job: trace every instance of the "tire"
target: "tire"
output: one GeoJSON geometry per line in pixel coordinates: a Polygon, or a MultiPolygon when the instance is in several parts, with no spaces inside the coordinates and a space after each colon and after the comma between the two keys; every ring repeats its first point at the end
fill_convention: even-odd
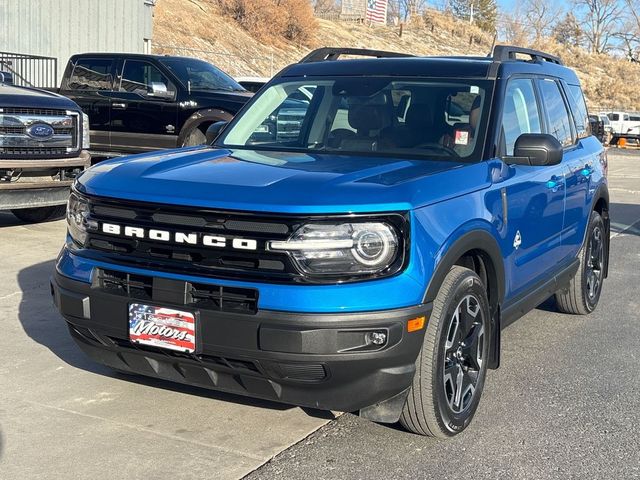
{"type": "Polygon", "coordinates": [[[490,338],[490,311],[485,287],[476,272],[460,266],[454,266],[446,276],[434,302],[433,310],[428,322],[422,349],[416,361],[416,373],[400,418],[401,425],[411,432],[421,435],[443,438],[451,437],[462,432],[470,423],[478,406],[486,375],[490,338]]]}
{"type": "Polygon", "coordinates": [[[591,214],[585,243],[578,254],[579,264],[578,270],[567,287],[556,292],[555,296],[558,309],[563,313],[583,315],[593,312],[597,306],[601,294],[608,252],[608,248],[605,225],[599,213],[594,210],[591,214]]]}
{"type": "Polygon", "coordinates": [[[34,208],[14,209],[10,211],[19,219],[27,223],[38,223],[62,218],[65,214],[66,210],[66,205],[57,205],[59,206],[40,207],[34,208]]]}
{"type": "Polygon", "coordinates": [[[200,129],[196,127],[186,136],[182,146],[184,147],[204,145],[206,142],[206,135],[200,129]]]}

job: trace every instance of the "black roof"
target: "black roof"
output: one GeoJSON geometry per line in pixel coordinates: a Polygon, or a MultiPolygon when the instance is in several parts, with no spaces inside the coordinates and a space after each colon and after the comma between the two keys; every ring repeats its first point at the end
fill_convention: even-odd
{"type": "Polygon", "coordinates": [[[564,66],[559,58],[543,52],[517,47],[500,45],[495,47],[492,56],[485,57],[473,56],[430,56],[420,57],[403,54],[370,50],[322,48],[312,52],[296,64],[290,66],[281,72],[280,76],[285,77],[314,76],[392,76],[413,77],[490,79],[510,76],[517,73],[540,74],[562,78],[569,83],[578,84],[578,79],[574,71],[564,66]],[[373,58],[363,58],[338,60],[341,54],[350,55],[360,55],[373,58]]]}
{"type": "Polygon", "coordinates": [[[125,57],[129,58],[152,59],[160,60],[165,59],[181,59],[206,61],[194,57],[182,56],[169,55],[147,54],[134,53],[114,52],[89,52],[87,53],[75,54],[70,57],[72,61],[79,58],[120,58],[125,57]]]}

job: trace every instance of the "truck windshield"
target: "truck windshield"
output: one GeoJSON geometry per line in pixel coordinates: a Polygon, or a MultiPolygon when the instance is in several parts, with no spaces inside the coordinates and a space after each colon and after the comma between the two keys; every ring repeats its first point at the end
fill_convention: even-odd
{"type": "Polygon", "coordinates": [[[185,87],[190,83],[191,90],[203,90],[244,91],[245,89],[228,75],[209,63],[198,59],[178,58],[164,58],[159,61],[172,71],[185,87]]]}
{"type": "Polygon", "coordinates": [[[490,82],[478,80],[465,81],[457,79],[407,80],[379,77],[341,77],[337,79],[304,79],[273,84],[259,93],[248,109],[235,119],[216,143],[223,147],[263,150],[305,151],[311,153],[327,153],[411,156],[468,161],[480,161],[486,130],[490,82]]]}

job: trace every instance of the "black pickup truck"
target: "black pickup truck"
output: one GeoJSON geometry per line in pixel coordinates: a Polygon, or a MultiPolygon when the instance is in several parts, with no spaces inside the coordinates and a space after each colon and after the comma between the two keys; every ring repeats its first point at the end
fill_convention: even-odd
{"type": "Polygon", "coordinates": [[[3,73],[0,76],[0,210],[10,210],[20,219],[27,222],[43,221],[62,216],[68,199],[70,186],[77,175],[90,164],[90,157],[87,151],[89,145],[88,118],[74,102],[57,94],[41,90],[10,85],[11,76],[3,73]]]}
{"type": "Polygon", "coordinates": [[[71,56],[64,74],[59,92],[75,101],[90,118],[91,138],[91,153],[95,156],[107,156],[146,152],[158,149],[203,144],[206,130],[214,122],[230,120],[252,95],[225,73],[205,61],[183,57],[133,54],[91,53],[71,56]]]}

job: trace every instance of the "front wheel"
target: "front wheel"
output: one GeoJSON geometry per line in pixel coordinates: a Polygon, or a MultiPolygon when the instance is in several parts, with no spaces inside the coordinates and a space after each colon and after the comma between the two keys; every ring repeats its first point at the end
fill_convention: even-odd
{"type": "Polygon", "coordinates": [[[206,135],[200,129],[196,127],[187,135],[183,143],[182,147],[195,146],[204,145],[206,142],[206,135]]]}
{"type": "Polygon", "coordinates": [[[557,292],[555,296],[558,309],[563,313],[578,314],[583,315],[591,313],[596,308],[601,294],[608,255],[608,243],[606,237],[606,231],[603,219],[598,212],[592,211],[590,218],[586,241],[578,255],[580,264],[578,270],[567,287],[557,292]]]}
{"type": "Polygon", "coordinates": [[[485,380],[490,338],[490,311],[485,287],[474,271],[455,265],[447,275],[435,299],[432,313],[428,321],[422,349],[416,362],[416,373],[399,422],[409,431],[422,435],[445,438],[453,436],[463,431],[470,423],[478,406],[485,380]]]}
{"type": "Polygon", "coordinates": [[[66,205],[57,205],[59,206],[39,207],[33,208],[15,209],[11,210],[14,216],[26,223],[38,223],[61,218],[64,216],[66,209],[66,205]]]}

